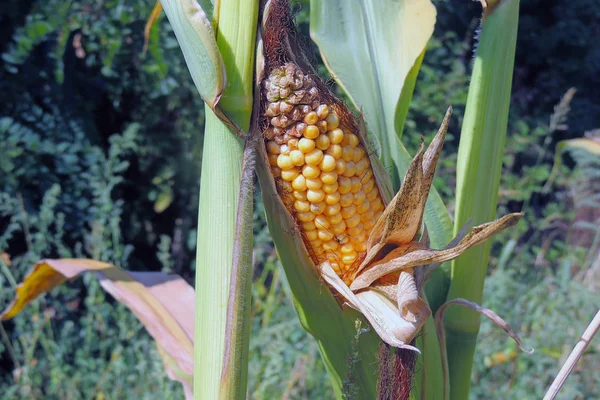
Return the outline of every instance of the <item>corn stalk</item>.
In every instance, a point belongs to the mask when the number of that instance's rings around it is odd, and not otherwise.
[[[249,339],[249,295],[251,254],[244,250],[252,239],[252,226],[242,210],[238,235],[241,239],[236,242],[236,226],[244,147],[240,133],[249,131],[251,117],[255,40],[258,3],[251,0],[223,0],[214,5],[207,1],[202,2],[202,7],[193,0],[179,2],[163,0],[162,4],[175,32],[194,81],[205,102],[206,115],[199,206],[196,268],[196,306],[194,374],[194,399],[245,398],[247,374],[247,355]],[[237,294],[231,299],[242,299],[242,304],[229,302],[231,292]],[[225,349],[237,349],[225,355]],[[232,269],[235,286],[231,286]],[[252,196],[244,196],[251,203]],[[236,274],[244,269],[246,274]]]

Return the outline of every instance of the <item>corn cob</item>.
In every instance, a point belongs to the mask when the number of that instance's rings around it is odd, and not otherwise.
[[[272,173],[278,183],[278,191],[287,209],[294,217],[307,249],[316,266],[327,260],[336,273],[348,283],[365,256],[368,235],[385,208],[376,182],[366,148],[351,118],[344,117],[348,112],[338,103],[319,93],[319,87],[310,76],[299,69],[295,64],[288,63],[273,70],[263,84],[267,103],[264,114],[268,121],[264,130],[265,144]]]

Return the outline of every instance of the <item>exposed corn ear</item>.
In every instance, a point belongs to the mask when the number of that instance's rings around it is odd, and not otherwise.
[[[349,113],[336,103],[329,103],[319,96],[319,91],[312,78],[300,70],[295,64],[288,63],[281,67],[274,69],[264,83],[264,90],[267,101],[265,116],[268,122],[264,132],[266,148],[273,175],[278,183],[278,190],[288,211],[294,216],[300,233],[315,265],[327,261],[336,273],[348,283],[365,256],[368,236],[384,209],[384,203],[374,176],[367,150],[361,139],[356,126],[344,115]]]

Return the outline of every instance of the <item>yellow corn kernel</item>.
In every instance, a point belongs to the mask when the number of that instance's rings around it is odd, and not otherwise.
[[[316,146],[316,144],[314,140],[304,137],[299,140],[298,145],[298,150],[305,154],[308,153],[313,150]]]
[[[294,167],[294,165],[290,157],[286,155],[282,154],[280,154],[277,159],[277,166],[283,170],[290,169]]]
[[[337,182],[337,180],[335,183],[329,184],[324,184],[322,188],[322,189],[325,193],[329,194],[333,193],[337,191],[339,186]]]
[[[284,181],[288,182],[291,182],[300,175],[300,171],[298,169],[294,168],[294,169],[284,170],[283,169],[281,173],[281,177]]]
[[[307,201],[306,192],[307,191],[300,191],[296,190],[293,192],[293,196],[296,200]]]
[[[311,204],[310,206],[310,210],[313,214],[317,215],[322,214],[325,210],[327,206],[328,205],[324,202],[320,202],[322,203]]]
[[[304,154],[299,150],[292,150],[289,155],[292,162],[295,166],[300,166],[304,165]]]
[[[355,147],[354,150],[353,160],[355,164],[364,159],[366,160],[365,155],[365,151],[360,147]],[[352,137],[356,138],[357,143],[358,145],[358,137],[357,139],[356,135],[352,135]],[[351,147],[352,145],[352,138],[351,140]]]
[[[326,119],[329,113],[329,109],[327,105],[326,104],[322,104],[318,106],[316,112],[319,118],[320,119]]]
[[[331,240],[323,244],[323,248],[327,251],[334,251],[338,249],[339,248],[339,244],[335,240]],[[327,259],[330,260],[335,260],[335,256],[331,256]]]
[[[340,199],[340,203],[342,207],[348,207],[352,205],[354,200],[354,197],[352,193],[348,192],[349,193],[342,194]]]
[[[328,230],[320,230],[319,228],[318,233],[318,235],[319,239],[325,242],[332,240],[334,238],[334,234],[332,233]]]
[[[345,145],[342,150],[343,154],[342,155],[343,160],[347,163],[353,160],[354,156],[354,149],[349,145]]]
[[[337,184],[338,175],[337,173],[333,171],[328,171],[330,172],[322,172],[320,176],[321,181],[325,184]]]
[[[344,160],[340,159],[336,161],[336,173],[338,173],[340,175],[344,173],[346,168],[346,164]]]
[[[358,253],[355,251],[352,252],[348,254],[345,254],[342,258],[342,262],[347,265],[351,265],[352,264],[356,261],[358,257]]]
[[[362,223],[359,222],[356,226],[352,227],[350,227],[347,231],[348,235],[355,236],[360,234],[363,230],[364,229]],[[356,218],[356,215],[355,216]]]
[[[305,178],[315,178],[319,176],[320,172],[320,171],[316,166],[310,165],[306,164],[308,165],[304,165],[302,169],[302,173]]]
[[[347,220],[355,215],[356,215],[356,207],[354,206],[347,206],[349,207],[344,207],[342,210],[342,216],[347,223]],[[360,218],[359,216],[359,220],[360,222]]]
[[[294,209],[299,212],[306,212],[310,211],[310,203],[306,201],[300,200],[295,200],[294,205]]]
[[[367,199],[372,202],[373,201],[380,196],[377,190],[371,190],[367,195]]]
[[[356,168],[354,162],[352,161],[348,161],[350,162],[346,162],[346,170],[343,175],[346,177],[352,177],[354,176],[356,172]]]
[[[345,222],[348,228],[352,228],[358,225],[360,222],[361,217],[360,214],[354,214],[353,216],[347,219],[345,219]]]
[[[342,130],[338,128],[337,129],[331,130],[328,133],[329,138],[331,143],[334,144],[340,144],[344,138],[344,134]],[[279,151],[279,149],[276,150]]]
[[[305,191],[307,188],[306,179],[304,175],[299,174],[292,182],[292,187],[297,191]]]
[[[319,215],[315,217],[315,226],[319,228],[320,229],[326,229],[330,227],[330,223],[328,219],[324,216],[323,215]]]
[[[355,163],[356,173],[357,176],[362,177],[365,171],[368,166],[368,162],[366,158],[364,158]]]
[[[365,184],[363,181],[363,191],[366,193],[370,193],[373,188],[375,184],[374,180],[370,179],[372,180],[368,180]],[[362,178],[361,181],[362,183]]]
[[[316,215],[311,212],[302,212],[297,214],[297,218],[302,222],[309,222],[314,220]]]
[[[325,208],[324,214],[328,216],[334,216],[339,213],[340,213],[341,209],[341,205],[338,203],[334,203],[336,204],[327,205],[326,210]],[[331,218],[330,221],[331,223]]]
[[[366,252],[367,250],[367,246],[366,241],[367,240],[355,243],[355,248],[357,252]]]
[[[318,238],[315,240],[310,241],[310,242],[312,249],[313,252],[318,255],[323,254],[323,249],[321,248],[322,244],[322,241]]]
[[[343,176],[338,178],[339,191],[342,195],[347,193],[351,191],[351,180],[348,178]]]
[[[362,186],[362,184],[359,178],[355,176],[351,178],[351,192],[354,194],[360,191]]]
[[[319,239],[318,238],[318,231],[316,230],[305,231],[304,236],[305,236],[307,240],[311,241]]]
[[[341,158],[343,154],[343,147],[338,144],[330,144],[326,151],[326,154],[333,156],[336,161],[340,159],[342,159]]]
[[[333,224],[338,224],[341,222],[343,222],[343,218],[341,215],[341,213],[337,213],[330,216],[329,217],[330,224],[335,225]],[[344,228],[345,230],[345,227]]]
[[[363,227],[365,231],[370,231],[374,226],[376,222],[377,221],[373,219],[371,220],[370,220],[363,222]]]
[[[324,155],[319,165],[320,169],[324,172],[331,172],[335,170],[336,166],[336,161],[333,156],[332,156],[328,154]]]
[[[315,141],[316,143],[316,147],[321,150],[327,150],[330,145],[330,141],[329,137],[325,134],[320,134]]]
[[[380,198],[375,198],[371,203],[371,207],[377,214],[377,211],[382,210],[384,208]]]
[[[318,178],[310,178],[306,179],[306,185],[308,189],[312,190],[316,190],[320,189],[323,185],[323,181]]]
[[[313,220],[309,222],[305,222],[301,225],[303,230],[306,231],[316,230],[316,226]]]
[[[331,112],[326,118],[327,128],[328,131],[336,129],[339,125],[339,120],[338,116],[335,112]]]
[[[305,123],[309,125],[313,125],[317,123],[319,119],[319,117],[316,112],[312,111],[307,114],[306,115],[303,120],[304,120]]]
[[[319,128],[320,133],[326,133],[328,129],[327,128],[327,122],[325,121],[319,121],[316,126]]]
[[[357,207],[357,212],[362,215],[368,211],[370,207],[370,203],[365,197],[363,200],[360,204],[356,204],[356,195],[355,197],[355,202],[354,202]]]
[[[344,233],[346,229],[346,225],[344,221],[341,221],[337,223],[330,226],[329,230],[336,235]]]
[[[371,170],[369,169],[365,171],[365,172],[361,177],[361,182],[365,183],[373,177],[373,174]]]
[[[307,165],[310,165],[315,166],[319,164],[323,158],[323,152],[319,149],[315,149],[310,152],[306,154],[304,158]],[[282,169],[284,168],[280,166]],[[279,163],[279,158],[278,161]]]
[[[359,192],[354,193],[354,199],[353,204],[357,206],[361,205],[362,204],[366,201],[366,197],[365,193],[361,190],[357,191]]]
[[[325,196],[325,203],[329,205],[333,205],[339,203],[340,201],[341,196],[338,191],[333,193],[327,194]]]
[[[367,224],[369,221],[373,221],[375,212],[376,211],[370,210],[365,213],[359,215],[361,215],[361,222],[363,222],[363,224]]]
[[[315,125],[309,125],[305,128],[304,133],[304,137],[310,139],[315,139],[320,135],[320,131],[318,127]]]
[[[352,243],[348,242],[341,246],[340,251],[342,254],[346,254],[350,253],[354,251],[354,247],[353,247]]]
[[[325,197],[325,193],[321,190],[317,190],[308,190],[307,193],[307,199],[312,203],[319,203],[323,201]]]

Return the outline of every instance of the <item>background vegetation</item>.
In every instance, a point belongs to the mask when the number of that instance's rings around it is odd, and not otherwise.
[[[143,53],[143,29],[153,3],[139,0],[74,1],[50,0],[44,2],[7,0],[0,20],[0,125],[0,308],[11,300],[13,286],[38,259],[46,257],[90,257],[117,264],[122,268],[173,271],[193,282],[198,188],[202,145],[203,107],[166,19],[162,18],[152,31],[147,53]],[[600,135],[600,36],[600,14],[595,13],[595,1],[522,0],[512,102],[498,213],[525,210],[525,221],[494,239],[490,277],[486,283],[485,304],[507,318],[537,352],[530,356],[518,354],[504,334],[483,322],[474,372],[473,399],[540,398],[564,358],[600,304],[600,160],[584,151],[569,152],[555,180],[548,182],[559,140]],[[0,329],[0,391],[8,399],[91,399],[180,398],[180,387],[167,379],[153,342],[135,318],[122,306],[109,300],[93,278],[83,278],[42,298]],[[277,262],[257,195],[253,321],[249,391],[253,399],[331,398],[331,389],[315,344],[297,322],[289,289]],[[457,148],[480,9],[476,3],[437,1],[438,23],[420,74],[403,139],[412,154],[423,136],[431,138],[449,103],[456,110],[435,185],[452,209]],[[564,399],[594,398],[600,390],[598,342],[586,354],[561,394]],[[296,1],[300,29],[308,35],[308,1]],[[569,105],[568,97],[555,108],[570,87],[578,89]]]

